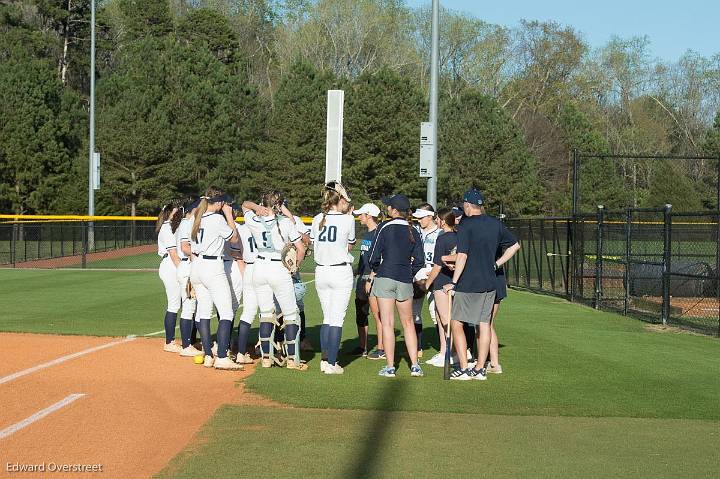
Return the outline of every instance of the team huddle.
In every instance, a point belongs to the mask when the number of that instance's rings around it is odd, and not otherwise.
[[[448,377],[456,380],[485,379],[488,372],[501,373],[494,322],[500,302],[506,293],[502,266],[520,249],[516,240],[500,221],[485,214],[482,194],[474,188],[465,193],[461,207],[435,209],[426,203],[412,211],[408,197],[398,194],[385,198],[386,219],[377,206],[369,202],[355,211],[347,190],[337,181],[324,185],[321,212],[314,217],[309,228],[290,211],[280,191],[267,191],[258,204],[251,201],[236,203],[222,190],[212,187],[201,197],[173,201],[163,207],[157,220],[158,252],[162,259],[158,273],[165,287],[168,307],[165,316],[165,351],[196,358],[206,367],[221,370],[240,370],[259,355],[262,367],[278,366],[302,372],[309,368],[300,358],[300,350],[313,350],[305,334],[304,296],[306,289],[297,270],[311,247],[315,264],[315,286],[324,318],[320,329],[321,373],[332,375],[345,373],[338,360],[344,321],[354,289],[359,346],[352,354],[386,362],[378,375],[395,378],[395,310],[399,315],[409,359],[411,377],[425,376],[418,359],[423,356],[422,311],[426,301],[440,338],[439,353],[424,363],[438,368],[453,362],[456,368]],[[356,245],[355,216],[367,230],[361,241],[357,271],[353,271],[354,258],[351,252]],[[259,314],[258,348],[248,349],[251,326]],[[368,326],[370,313],[376,322],[377,347],[370,351]],[[210,333],[213,310],[217,312],[218,323],[215,343]],[[235,342],[230,343],[236,315],[242,306]],[[181,345],[175,342],[178,310]],[[245,220],[240,224],[234,220],[241,214]]]

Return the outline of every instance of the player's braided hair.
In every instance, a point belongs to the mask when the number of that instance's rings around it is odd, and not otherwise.
[[[281,215],[281,207],[284,201],[284,195],[280,191],[272,189],[267,191],[262,195],[261,202],[264,207],[272,209],[276,215]]]
[[[174,199],[163,206],[156,221],[155,230],[156,235],[160,230],[163,224],[169,220],[171,221],[171,227],[173,234],[184,214],[182,210],[183,200],[179,199]],[[174,215],[172,210],[178,208]],[[178,218],[176,225],[174,221],[177,216]]]
[[[201,197],[200,203],[196,211],[191,232],[191,237],[194,242],[197,242],[197,237],[200,227],[201,218],[206,212],[209,204],[215,203],[210,199],[224,195],[224,191],[215,187],[209,187],[204,196]]]
[[[407,219],[408,224],[409,238],[411,243],[414,244],[416,243],[415,234],[414,236],[415,231],[413,225],[412,227],[412,223],[414,219],[410,210],[409,210],[405,212],[401,212],[401,214],[404,214],[406,221]]]
[[[185,198],[179,198],[171,201],[171,209],[176,207],[176,211],[170,219],[171,232],[175,233],[180,223],[185,215],[185,211],[183,206],[185,202]]]
[[[323,200],[321,208],[323,216],[319,226],[320,230],[325,226],[326,218],[332,207],[338,205],[342,197],[337,191],[331,189],[325,188],[323,194]]]

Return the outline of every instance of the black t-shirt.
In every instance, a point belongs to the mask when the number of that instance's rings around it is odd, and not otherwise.
[[[458,228],[457,235],[457,252],[467,254],[467,261],[462,274],[455,289],[459,292],[473,293],[495,291],[497,287],[497,279],[494,265],[498,248],[505,249],[515,244],[517,240],[501,222],[495,218],[487,215],[464,217]]]
[[[452,282],[453,271],[448,268],[442,261],[441,257],[453,253],[457,245],[457,236],[455,232],[444,232],[438,235],[436,242],[433,263],[441,267],[441,271],[433,282],[433,290],[440,290],[443,286]]]
[[[360,257],[358,265],[358,275],[370,275],[370,267],[369,262],[372,245],[374,241],[377,229],[366,232],[363,236],[360,245]]]

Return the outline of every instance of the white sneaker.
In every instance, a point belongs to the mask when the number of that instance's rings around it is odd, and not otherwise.
[[[490,365],[490,366],[486,368],[487,373],[500,374],[502,374],[503,373],[502,366],[499,364],[495,366]]]
[[[215,369],[224,370],[232,370],[239,371],[245,369],[242,365],[235,363],[232,359],[228,357],[218,358],[214,361],[214,365],[213,365]]]
[[[173,341],[173,342],[165,344],[163,350],[166,352],[177,353],[175,354],[180,353],[183,349],[181,346]]]
[[[179,353],[181,357],[194,357],[198,355],[203,355],[204,353],[200,350],[197,349],[193,346],[191,345],[183,349]]]
[[[472,354],[470,349],[468,347],[467,352],[467,357],[468,361],[472,360],[473,358]]]
[[[460,369],[453,371],[450,376],[450,380],[454,380],[465,381],[471,380],[472,378],[471,376],[467,374],[467,369],[465,370]]]
[[[330,366],[327,360],[321,360],[320,367],[320,371],[323,373],[325,373],[327,368]]]
[[[203,367],[209,368],[213,367],[215,359],[213,356],[206,355],[204,359]]]
[[[332,365],[328,363],[325,368],[324,373],[324,374],[331,375],[340,375],[344,373],[344,369],[338,364]]]
[[[239,364],[253,364],[254,362],[252,358],[249,354],[238,354],[236,358],[236,363]]]
[[[440,353],[438,353],[424,363],[435,367],[443,367],[444,365],[444,355]]]

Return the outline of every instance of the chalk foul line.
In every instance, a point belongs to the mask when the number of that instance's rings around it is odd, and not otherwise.
[[[21,421],[14,424],[1,430],[0,431],[0,440],[7,438],[16,432],[24,428],[58,410],[85,396],[85,394],[76,393],[70,395],[48,407],[41,410],[26,418]]]
[[[0,385],[4,384],[19,378],[33,373],[68,361],[88,354],[132,341],[133,341],[138,337],[131,335],[123,339],[86,349],[78,352],[63,356],[42,364],[23,370],[17,372],[0,378]]]

